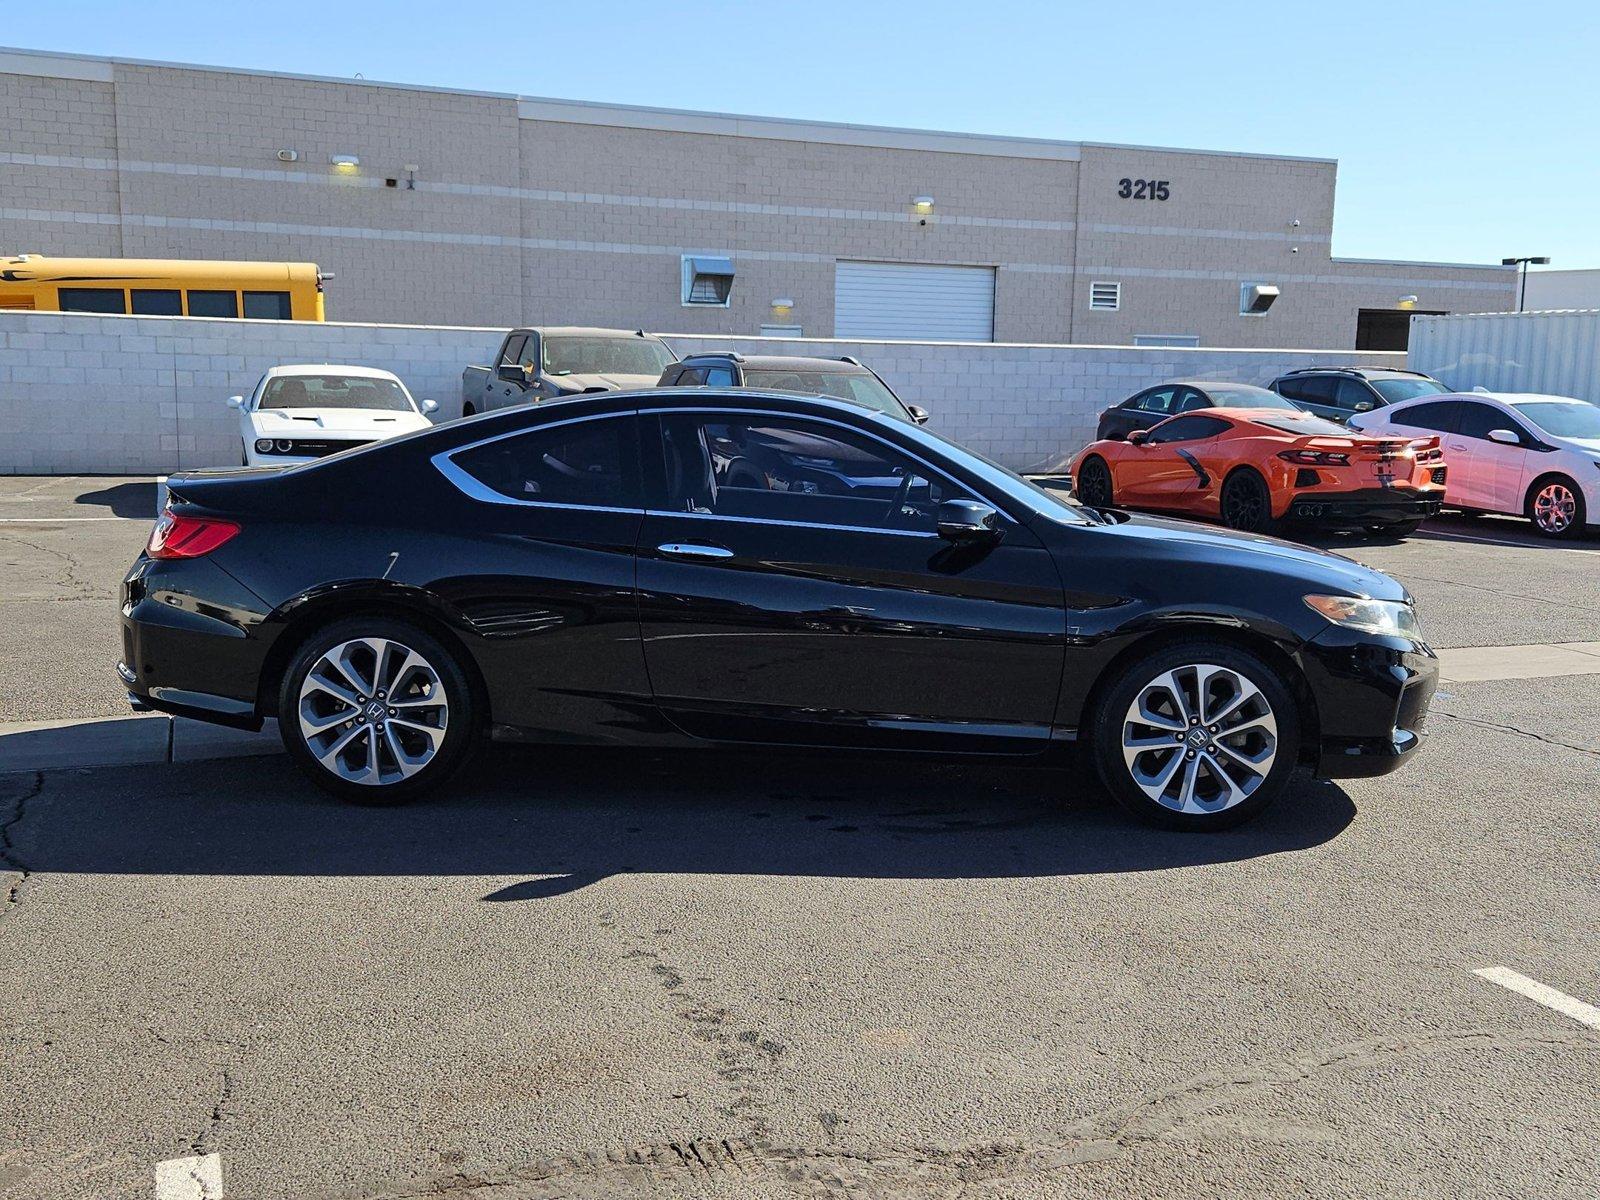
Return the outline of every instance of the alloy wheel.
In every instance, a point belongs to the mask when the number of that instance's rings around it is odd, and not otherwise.
[[[1222,513],[1225,523],[1233,528],[1243,530],[1255,530],[1261,526],[1266,508],[1266,499],[1261,488],[1250,478],[1244,477],[1230,482],[1224,489],[1222,500]]]
[[[372,637],[345,641],[324,651],[307,672],[300,688],[297,717],[300,732],[313,757],[329,772],[350,783],[382,787],[409,778],[433,761],[445,739],[449,716],[446,692],[437,669],[415,650],[391,639]]]
[[[1112,504],[1112,488],[1108,468],[1098,460],[1089,460],[1081,470],[1079,479],[1075,481],[1077,498],[1081,503],[1091,507],[1104,507]]]
[[[1122,757],[1133,782],[1153,801],[1178,813],[1213,814],[1239,805],[1260,787],[1272,770],[1279,749],[1276,716],[1261,689],[1235,669],[1202,663],[1176,667],[1151,679],[1138,692],[1122,723]]]
[[[1536,495],[1533,506],[1533,517],[1536,524],[1543,530],[1550,533],[1562,533],[1572,525],[1576,516],[1577,506],[1576,498],[1571,489],[1561,482],[1550,482]]]

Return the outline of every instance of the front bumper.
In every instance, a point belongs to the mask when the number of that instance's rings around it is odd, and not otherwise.
[[[1444,494],[1443,489],[1392,488],[1341,492],[1300,492],[1291,496],[1285,515],[1290,520],[1311,522],[1330,527],[1363,527],[1405,523],[1429,518],[1439,513]]]
[[[1320,741],[1316,748],[1316,773],[1324,778],[1353,778],[1386,775],[1404,765],[1426,741],[1425,720],[1438,681],[1439,659],[1429,646],[1396,638],[1377,638],[1334,627],[1303,645],[1298,655],[1319,711]]]

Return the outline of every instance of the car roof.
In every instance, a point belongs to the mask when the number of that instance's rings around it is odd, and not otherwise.
[[[1261,385],[1233,380],[1178,379],[1164,381],[1138,390],[1142,392],[1173,386],[1187,386],[1203,391],[1209,388],[1222,386],[1254,388],[1258,390],[1267,390]]]
[[[355,377],[378,378],[398,381],[398,377],[391,372],[371,367],[330,363],[319,364],[284,364],[272,367],[265,372],[265,377],[306,376],[340,374]]]
[[[1294,369],[1283,373],[1277,378],[1300,377],[1317,374],[1352,375],[1365,379],[1388,378],[1432,379],[1422,372],[1401,368],[1353,366],[1314,366]]]
[[[636,330],[600,327],[564,326],[548,326],[544,327],[518,327],[508,331],[508,336],[519,334],[537,334],[541,336],[558,335],[577,335],[595,337],[636,338],[659,340],[655,335]]]
[[[1450,393],[1446,396],[1437,396],[1433,399],[1468,399],[1497,401],[1504,404],[1527,402],[1549,402],[1585,404],[1589,402],[1576,397],[1552,394],[1525,392],[1503,392],[1475,391]]]
[[[816,371],[824,368],[831,373],[870,374],[869,370],[860,364],[839,359],[816,356],[742,355],[732,361],[745,368],[770,369],[809,370]],[[728,361],[732,356],[727,352],[698,352],[686,355],[682,362],[696,362],[704,360]]]

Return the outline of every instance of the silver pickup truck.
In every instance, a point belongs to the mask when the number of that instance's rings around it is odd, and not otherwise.
[[[462,416],[467,416],[509,406],[589,392],[654,387],[665,368],[677,359],[665,342],[639,331],[576,327],[516,328],[507,333],[494,366],[468,366],[462,376]]]

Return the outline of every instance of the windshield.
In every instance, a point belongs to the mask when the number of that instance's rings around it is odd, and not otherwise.
[[[1513,409],[1546,433],[1556,437],[1600,440],[1600,408],[1588,402],[1573,400],[1565,401],[1518,402],[1511,405]]]
[[[657,378],[675,358],[666,345],[657,339],[637,336],[558,336],[542,338],[543,369],[552,376],[581,375],[637,375]]]
[[[1218,407],[1248,408],[1271,408],[1300,411],[1299,406],[1266,388],[1243,384],[1215,384],[1207,383],[1200,386]]]
[[[416,411],[405,390],[394,380],[364,376],[329,375],[299,375],[275,377],[267,383],[257,407],[261,410],[277,409],[330,408],[381,411]]]
[[[1387,403],[1392,404],[1422,396],[1448,393],[1448,388],[1434,380],[1413,378],[1369,379],[1369,384],[1380,394]]]
[[[910,415],[906,408],[885,384],[869,373],[836,371],[748,369],[744,373],[746,386],[821,395],[851,401],[894,417],[909,421]]]

